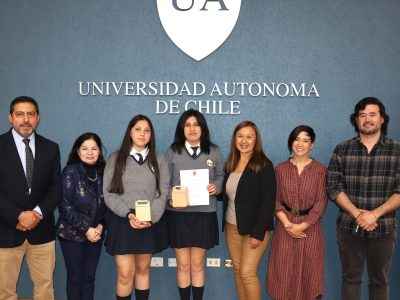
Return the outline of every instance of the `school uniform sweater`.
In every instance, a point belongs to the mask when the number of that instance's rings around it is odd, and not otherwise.
[[[216,147],[210,147],[210,153],[208,154],[201,152],[194,159],[184,146],[181,153],[175,152],[170,148],[168,148],[165,154],[166,161],[168,162],[170,174],[170,187],[168,199],[171,199],[172,191],[172,187],[180,184],[180,170],[205,169],[209,169],[209,184],[216,184],[218,195],[222,190],[222,184],[224,176],[223,163],[219,147],[215,146]],[[216,203],[216,195],[211,195],[209,199],[209,205],[191,206],[185,207],[187,208],[177,210],[167,204],[166,209],[179,212],[214,212],[217,210]]]
[[[118,152],[114,152],[109,158],[106,165],[103,178],[104,183],[103,188],[104,197],[107,207],[117,215],[121,217],[126,217],[129,212],[135,208],[135,200],[149,200],[151,207],[151,222],[157,223],[163,214],[168,194],[169,184],[169,178],[168,165],[162,156],[157,156],[157,160],[159,165],[160,175],[160,196],[156,189],[156,180],[155,176],[152,172],[147,157],[143,164],[139,164],[132,156],[128,156],[126,163],[125,170],[122,176],[122,180],[124,189],[124,193],[120,194],[108,192],[114,172],[115,162]]]

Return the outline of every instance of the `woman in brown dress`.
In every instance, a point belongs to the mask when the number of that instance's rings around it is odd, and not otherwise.
[[[326,167],[322,164],[309,156],[309,151],[314,147],[315,135],[314,131],[310,126],[300,125],[291,132],[288,141],[288,149],[294,156],[276,166],[277,193],[275,214],[277,218],[275,230],[273,235],[267,277],[267,290],[274,300],[308,300],[321,298],[324,290],[323,285],[324,259],[324,246],[321,219],[327,205],[327,198],[325,187]]]

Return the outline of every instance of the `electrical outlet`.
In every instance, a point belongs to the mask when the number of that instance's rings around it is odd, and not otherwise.
[[[207,267],[220,267],[220,258],[207,258],[207,264],[206,262]]]
[[[163,257],[152,257],[151,262],[151,267],[163,267]]]
[[[233,263],[231,259],[225,259],[224,262],[224,267],[227,268],[233,268]]]
[[[177,267],[176,258],[168,258],[168,267]]]

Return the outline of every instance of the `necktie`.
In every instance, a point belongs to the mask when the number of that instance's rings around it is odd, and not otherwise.
[[[191,147],[193,151],[192,157],[195,158],[197,153],[197,149],[200,147],[196,146],[195,147]]]
[[[25,145],[26,163],[26,177],[29,188],[31,188],[32,178],[33,174],[34,162],[33,154],[31,149],[29,146],[29,139],[23,139],[23,141]]]
[[[143,157],[141,153],[137,153],[135,154],[139,157],[139,161],[137,161],[141,164],[142,164],[144,160],[143,161]]]

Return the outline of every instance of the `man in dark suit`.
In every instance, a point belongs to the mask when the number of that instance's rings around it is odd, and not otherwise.
[[[38,103],[32,98],[23,96],[15,99],[11,102],[8,117],[12,127],[7,133],[0,135],[0,293],[0,300],[17,300],[16,288],[23,257],[25,256],[34,286],[34,300],[54,300],[53,279],[53,273],[55,265],[55,230],[53,213],[61,193],[60,184],[60,155],[58,145],[34,132],[40,121]]]

